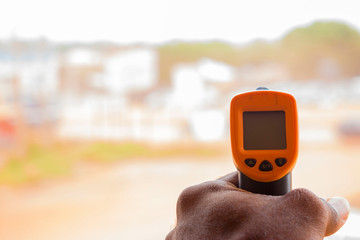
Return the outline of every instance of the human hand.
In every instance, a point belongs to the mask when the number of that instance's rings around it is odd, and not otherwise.
[[[349,204],[344,198],[331,198],[327,200],[321,199],[307,189],[296,189],[283,196],[270,196],[251,193],[238,188],[238,174],[234,172],[217,180],[204,183],[186,188],[180,195],[177,204],[177,223],[174,229],[167,235],[166,240],[214,240],[218,239],[225,240],[239,240],[244,239],[265,240],[317,240],[333,234],[343,226],[349,214]]]

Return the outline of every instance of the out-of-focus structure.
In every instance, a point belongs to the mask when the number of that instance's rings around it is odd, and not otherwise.
[[[359,78],[360,73],[354,61],[359,57],[356,52],[360,47],[359,33],[345,24],[331,23],[316,23],[308,27],[294,30],[277,43],[256,42],[246,47],[236,47],[223,43],[212,43],[196,44],[174,43],[159,47],[141,46],[122,47],[113,44],[83,45],[79,44],[62,46],[52,44],[43,39],[28,42],[15,39],[3,43],[0,52],[0,72],[2,107],[12,109],[12,115],[17,119],[13,124],[13,129],[22,128],[26,133],[23,137],[34,135],[43,135],[52,139],[73,139],[159,142],[194,141],[221,141],[228,138],[227,125],[228,120],[227,111],[230,98],[238,92],[252,89],[259,85],[265,85],[275,89],[292,92],[298,99],[300,105],[328,109],[343,105],[358,105],[360,101]],[[214,120],[211,126],[199,125],[205,118]],[[346,135],[343,126],[338,134]],[[305,134],[303,140],[308,139]],[[343,47],[337,48],[340,43]]]

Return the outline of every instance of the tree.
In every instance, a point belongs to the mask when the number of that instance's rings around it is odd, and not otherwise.
[[[295,29],[286,35],[281,41],[281,60],[289,69],[292,74],[295,78],[310,78],[319,77],[319,65],[325,60],[330,60],[338,65],[341,70],[340,75],[344,77],[354,76],[360,74],[360,36],[358,31],[352,27],[344,23],[336,22],[316,22],[309,26]]]

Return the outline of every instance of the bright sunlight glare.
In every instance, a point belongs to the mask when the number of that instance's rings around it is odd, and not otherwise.
[[[246,43],[252,40],[261,38],[271,40],[279,38],[293,27],[299,25],[307,24],[316,20],[336,20],[345,21],[360,29],[360,20],[357,9],[358,1],[354,0],[334,1],[321,0],[317,1],[289,1],[283,0],[263,1],[259,0],[249,1],[228,0],[224,1],[215,0],[211,1],[201,0],[197,1],[185,0],[175,0],[171,1],[161,0],[148,1],[144,0],[122,1],[109,0],[79,1],[64,0],[60,1],[32,0],[33,1],[15,0],[6,2],[6,6],[0,9],[0,38],[20,37],[25,38],[33,38],[44,37],[54,41],[113,41],[121,43],[132,43],[136,42],[149,43],[159,43],[176,39],[181,40],[203,40],[216,39],[236,43]]]

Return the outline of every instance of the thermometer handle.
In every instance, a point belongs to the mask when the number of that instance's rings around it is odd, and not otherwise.
[[[272,182],[259,182],[252,179],[246,176],[246,175],[239,171],[238,173],[239,179],[239,188],[254,193],[277,196],[284,195],[291,191],[292,185],[292,176],[290,171],[287,175],[286,175],[280,179]]]

